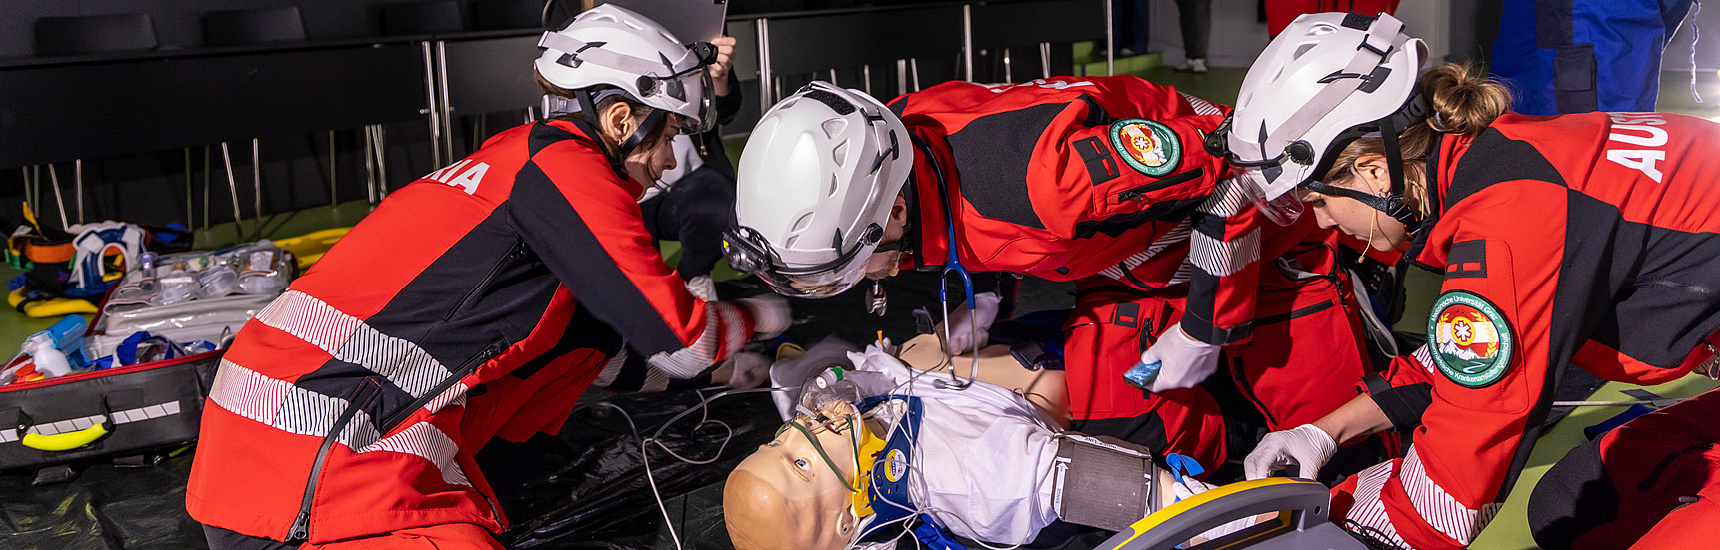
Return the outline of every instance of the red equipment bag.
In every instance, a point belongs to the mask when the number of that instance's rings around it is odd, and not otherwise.
[[[0,386],[0,470],[42,468],[88,458],[134,456],[153,450],[175,448],[197,440],[202,408],[224,349],[187,356]]]

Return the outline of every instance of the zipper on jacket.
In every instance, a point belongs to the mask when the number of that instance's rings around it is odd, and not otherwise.
[[[1273,426],[1280,425],[1270,411],[1266,409],[1259,397],[1248,382],[1242,360],[1239,358],[1234,360],[1233,375],[1233,380],[1238,389],[1243,392],[1265,419]]]
[[[354,393],[347,407],[325,436],[314,461],[301,502],[301,508],[289,530],[285,543],[293,545],[301,544],[308,541],[308,525],[316,486],[330,450],[338,436],[361,408],[369,404],[370,400],[378,393],[378,387],[366,379]]]
[[[1159,179],[1151,183],[1139,186],[1120,192],[1116,195],[1119,204],[1126,201],[1146,202],[1148,200],[1142,196],[1149,192],[1196,179],[1204,174],[1204,168],[1197,167],[1194,169],[1185,171],[1165,178]]]
[[[497,343],[492,343],[478,354],[454,371],[444,380],[407,405],[400,408],[387,416],[379,427],[380,433],[386,434],[390,432],[414,412],[441,394],[458,381],[471,373],[480,365],[499,354],[503,348]]]
[[[476,285],[469,289],[455,305],[443,316],[443,320],[449,320],[456,314],[478,298],[479,291],[488,287],[494,279],[509,262],[513,258],[524,255],[527,250],[527,244],[522,240],[518,240],[492,267],[488,274],[479,281]]]

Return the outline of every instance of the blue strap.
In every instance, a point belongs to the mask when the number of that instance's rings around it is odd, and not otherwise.
[[[918,524],[912,529],[916,539],[927,546],[937,550],[967,550],[966,547],[957,542],[929,515],[920,515]]]
[[[1183,455],[1171,453],[1163,457],[1176,483],[1180,485],[1184,483],[1184,476],[1193,476],[1205,473],[1204,468],[1193,458]],[[1177,496],[1174,501],[1180,501],[1181,497]]]

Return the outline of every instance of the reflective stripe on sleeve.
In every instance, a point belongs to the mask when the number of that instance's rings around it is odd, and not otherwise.
[[[350,405],[347,400],[323,395],[265,375],[223,359],[208,395],[212,403],[237,415],[289,433],[321,437],[326,435],[340,415]],[[429,422],[420,422],[407,427],[386,438],[381,438],[368,414],[360,408],[335,440],[358,453],[386,451],[418,456],[436,466],[445,482],[456,485],[471,485],[455,459],[459,445]]]
[[[1357,474],[1357,481],[1354,507],[1350,510],[1347,519],[1361,525],[1376,529],[1391,542],[1405,548],[1410,547],[1400,537],[1386,512],[1384,504],[1380,498],[1385,482],[1390,479],[1394,463],[1389,461],[1369,468]]]
[[[336,359],[359,365],[383,376],[414,398],[418,398],[451,375],[452,371],[411,341],[383,334],[359,319],[343,312],[317,298],[295,290],[290,290],[266,306],[255,318],[262,323],[286,332],[322,349]]]
[[[738,305],[724,302],[708,301],[706,305],[706,325],[699,337],[693,344],[673,352],[662,352],[648,358],[646,363],[670,376],[683,379],[695,376],[712,365],[729,351],[738,350],[749,340],[751,335],[746,333],[749,328]]]
[[[1197,232],[1190,238],[1190,261],[1197,267],[1211,275],[1221,277],[1235,274],[1258,260],[1259,252],[1260,231],[1257,227],[1236,240],[1222,242]]]
[[[1440,532],[1453,539],[1459,545],[1468,545],[1496,512],[1497,506],[1490,507],[1489,513],[1483,514],[1480,509],[1472,509],[1459,502],[1429,477],[1418,455],[1416,446],[1412,445],[1402,464],[1399,479],[1414,508],[1424,521]]]

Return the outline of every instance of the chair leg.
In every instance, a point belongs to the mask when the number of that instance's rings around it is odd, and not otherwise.
[[[64,204],[63,197],[57,178],[57,172],[53,164],[49,163],[48,167],[50,182],[53,188],[56,201],[63,230],[69,230],[69,225],[66,209]]]
[[[236,179],[233,173],[229,144],[226,142],[221,142],[222,158],[229,187],[235,223],[235,236],[238,237],[241,231],[241,222],[239,201],[237,195]]]
[[[74,161],[74,173],[75,195],[77,206],[78,217],[80,224],[85,223],[83,182],[82,173],[82,162],[80,158]]]
[[[329,161],[329,184],[331,207],[338,211],[339,204],[336,183],[336,174],[337,170],[336,157],[335,131],[328,131]]]
[[[210,221],[211,217],[210,213],[212,174],[212,156],[210,146],[203,146],[203,210],[202,214],[203,224],[203,229],[208,230],[210,226]]]
[[[257,137],[252,139],[252,164],[254,199],[254,218],[256,222],[254,230],[257,232],[257,238],[261,238],[261,227],[263,218],[262,213],[262,191],[260,179],[260,141]]]

